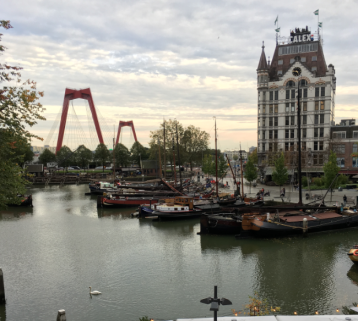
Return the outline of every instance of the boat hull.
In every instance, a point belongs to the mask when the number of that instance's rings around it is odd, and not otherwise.
[[[158,202],[158,199],[138,198],[118,199],[109,199],[105,197],[101,196],[98,196],[97,206],[100,207],[138,207],[138,206],[147,204],[149,205],[154,204]]]
[[[212,234],[233,235],[237,235],[241,233],[242,225],[241,220],[234,215],[230,214],[226,215],[212,215],[202,214],[200,220],[200,234]]]

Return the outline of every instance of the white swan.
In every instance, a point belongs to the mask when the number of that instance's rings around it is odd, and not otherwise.
[[[102,293],[98,291],[91,291],[92,287],[91,289],[91,285],[89,288],[90,290],[90,294],[93,295],[98,295]]]

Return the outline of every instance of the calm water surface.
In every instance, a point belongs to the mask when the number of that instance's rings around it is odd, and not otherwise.
[[[58,309],[65,309],[68,320],[137,320],[146,314],[156,320],[189,317],[212,316],[208,306],[200,303],[200,299],[213,295],[213,285],[218,285],[219,296],[231,299],[234,306],[222,306],[218,315],[230,315],[231,307],[240,310],[248,301],[248,296],[257,292],[275,306],[281,306],[281,314],[292,314],[294,310],[301,314],[312,314],[317,310],[322,314],[334,314],[337,307],[358,301],[358,269],[351,263],[346,254],[350,247],[357,242],[357,229],[312,235],[306,239],[298,238],[252,240],[237,240],[231,236],[198,236],[199,224],[197,220],[174,222],[152,222],[130,218],[133,209],[96,209],[96,199],[83,194],[89,190],[87,186],[60,186],[33,188],[34,209],[14,208],[0,213],[0,265],[4,270],[7,306],[0,306],[0,320],[12,321],[25,320],[55,320]],[[92,299],[89,295],[89,286],[104,293]]]

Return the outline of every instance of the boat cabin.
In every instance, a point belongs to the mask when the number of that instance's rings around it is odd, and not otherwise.
[[[193,197],[185,196],[177,196],[177,197],[169,199],[165,199],[163,204],[157,203],[159,204],[154,204],[150,207],[154,210],[167,211],[175,211],[173,212],[180,211],[192,211],[194,206],[193,201]]]

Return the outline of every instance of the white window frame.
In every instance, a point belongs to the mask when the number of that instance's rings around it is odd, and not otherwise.
[[[334,139],[345,139],[346,137],[346,131],[336,131],[338,132],[333,132],[332,137]],[[344,133],[344,137],[342,137],[343,135]]]

